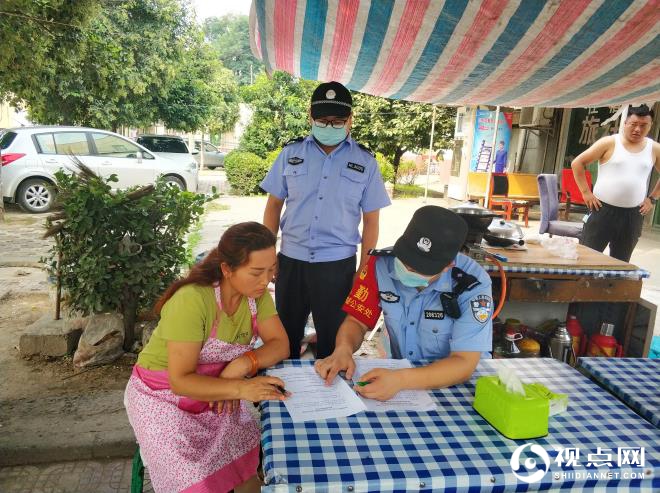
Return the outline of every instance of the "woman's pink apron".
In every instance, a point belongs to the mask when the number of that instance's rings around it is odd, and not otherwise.
[[[219,415],[207,403],[175,395],[170,389],[167,370],[149,370],[135,365],[126,389],[124,401],[130,423],[135,433],[144,463],[149,472],[155,492],[211,493],[228,491],[255,475],[258,465],[260,441],[259,427],[246,402],[241,400],[239,410],[231,414],[223,413]],[[256,302],[252,299],[248,299],[252,320],[253,338],[249,345],[232,344],[216,339],[218,321],[222,307],[219,285],[215,285],[215,294],[218,307],[218,316],[214,322],[209,338],[204,344],[199,355],[197,374],[217,377],[228,363],[252,349],[257,337]]]

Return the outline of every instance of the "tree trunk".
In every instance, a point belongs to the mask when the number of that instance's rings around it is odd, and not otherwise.
[[[137,296],[132,293],[129,287],[124,287],[122,299],[122,310],[124,329],[124,342],[123,346],[124,350],[128,352],[132,349],[135,338],[135,326],[137,319]]]
[[[399,148],[397,148],[394,155],[392,162],[394,170],[394,177],[393,181],[395,186],[397,182],[398,173],[398,169],[400,164],[401,158],[406,150]]]

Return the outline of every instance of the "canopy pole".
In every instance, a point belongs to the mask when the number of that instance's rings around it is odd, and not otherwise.
[[[629,104],[625,103],[622,110],[620,117],[619,128],[619,133],[623,135],[624,124],[625,126],[625,120],[626,120],[628,116],[628,112]]]
[[[486,189],[484,199],[484,207],[488,209],[489,203],[489,199],[492,176],[493,164],[492,159],[493,161],[495,146],[496,146],[498,130],[500,109],[500,105],[496,105],[496,109],[495,126],[491,149],[491,153],[489,157],[488,170],[488,175],[486,185]]]
[[[431,161],[433,153],[434,134],[434,130],[436,114],[436,107],[433,103],[432,123],[429,152],[429,162],[427,166],[426,183],[424,197],[424,203],[426,203],[428,194],[430,175]]]

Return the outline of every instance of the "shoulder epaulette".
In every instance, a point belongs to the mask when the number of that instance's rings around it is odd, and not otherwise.
[[[294,143],[303,141],[305,137],[301,137],[303,136],[300,137],[292,138],[283,145],[286,146],[287,146]]]
[[[367,147],[360,143],[358,143],[358,146],[362,149],[367,152],[373,157],[375,157],[375,155],[373,151]]]
[[[393,250],[390,246],[390,248],[378,249],[370,249],[368,253],[368,255],[373,256],[393,256]]]
[[[462,294],[463,292],[472,290],[472,289],[481,284],[481,283],[476,277],[472,275],[467,273],[461,269],[457,267],[452,268],[451,276],[455,284],[454,292],[458,294]]]

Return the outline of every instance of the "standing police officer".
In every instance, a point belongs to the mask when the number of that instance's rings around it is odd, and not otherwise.
[[[376,246],[379,232],[379,209],[390,204],[377,163],[371,152],[350,138],[352,118],[352,98],[350,92],[339,82],[322,83],[313,91],[310,110],[311,136],[289,140],[260,186],[269,193],[263,223],[275,234],[282,229],[281,247],[275,293],[278,313],[289,336],[291,358],[299,358],[301,341],[308,316],[312,313],[317,334],[317,358],[324,358],[333,352],[338,328],[346,316],[341,307],[350,290],[355,273],[357,244],[362,242],[360,269],[366,264],[368,251]],[[363,222],[362,238],[358,230],[361,218]],[[286,207],[280,222],[281,209],[286,202]]]
[[[426,206],[417,210],[407,228],[392,249],[373,251],[367,265],[360,273],[343,308],[347,315],[338,332],[335,350],[330,357],[316,362],[317,372],[330,384],[339,371],[346,371],[347,378],[352,378],[355,367],[352,355],[360,346],[367,330],[374,327],[382,310],[390,341],[392,357],[413,360],[426,359],[432,361],[428,366],[402,370],[374,369],[361,378],[369,384],[355,388],[362,396],[385,401],[401,390],[441,388],[463,382],[471,376],[483,352],[492,351],[492,298],[490,277],[482,267],[469,257],[458,253],[466,238],[467,226],[464,220],[449,210],[435,206]]]

